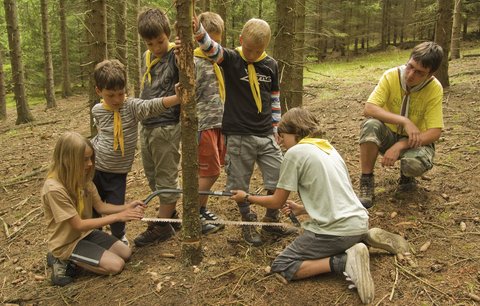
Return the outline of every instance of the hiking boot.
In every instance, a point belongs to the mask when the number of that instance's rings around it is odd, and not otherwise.
[[[398,186],[397,191],[400,192],[406,192],[413,191],[416,189],[417,183],[416,179],[413,177],[408,177],[401,174],[400,178],[398,182]]]
[[[400,235],[394,234],[379,228],[371,228],[368,232],[365,242],[370,246],[388,251],[392,254],[399,254],[397,253],[403,254],[409,251],[409,245],[407,241],[402,237]]]
[[[67,274],[67,270],[69,262],[67,261],[63,261],[57,258],[54,258],[54,260],[52,264],[52,271],[51,280],[54,285],[60,286],[64,286],[72,282],[73,282],[73,277],[72,277]]]
[[[374,285],[373,280],[371,276],[369,264],[369,254],[368,249],[364,243],[358,243],[346,250],[347,256],[345,270],[344,274],[348,277],[347,279],[351,280],[357,289],[359,295],[361,300],[364,304],[368,304],[374,301]]]
[[[181,230],[182,224],[179,222],[173,222],[175,223],[171,223],[171,225],[175,231],[175,232],[179,232]],[[171,217],[173,219],[180,219],[180,218],[179,214],[177,210],[174,210]]]
[[[278,237],[283,237],[298,233],[298,229],[297,228],[281,226],[263,226],[262,229],[262,233],[269,235],[272,235]],[[262,220],[263,222],[278,223],[280,222],[279,218],[273,218],[265,216]]]
[[[119,240],[123,243],[128,247],[130,247],[130,245],[129,241],[126,236],[127,235],[123,235]]]
[[[368,176],[362,175],[360,179],[360,193],[358,197],[363,206],[368,209],[369,207],[370,209],[373,205],[374,195],[374,176]]]
[[[254,225],[243,225],[242,228],[242,233],[244,240],[248,243],[253,245],[254,246],[260,246],[264,243],[263,242],[260,235],[256,229]],[[248,221],[252,222],[257,221],[257,215],[253,213],[249,213],[243,218],[241,219],[244,221]]]
[[[46,257],[47,265],[48,267],[52,267],[56,259],[51,252],[48,252]]]
[[[209,234],[214,233],[224,228],[226,226],[223,224],[208,224],[202,223],[202,234],[205,235]],[[208,210],[205,209],[200,211],[200,219],[202,222],[208,220],[212,221],[216,221],[219,220],[217,216],[213,213]]]
[[[66,273],[64,273],[68,276],[73,277],[77,274],[77,265],[71,261],[69,261],[67,262]],[[56,258],[55,258],[51,252],[48,252],[46,257],[47,265],[48,267],[52,267],[55,262],[58,259]]]
[[[158,242],[162,242],[167,240],[172,237],[175,233],[175,231],[170,223],[163,224],[159,222],[149,222],[146,231],[145,231],[139,235],[134,239],[134,243],[137,247],[141,247]]]

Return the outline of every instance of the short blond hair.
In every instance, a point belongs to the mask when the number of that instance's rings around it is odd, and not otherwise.
[[[206,31],[210,34],[214,33],[222,35],[224,31],[224,22],[220,15],[216,13],[210,12],[204,12],[199,15],[198,14],[198,19],[199,23],[201,23]]]
[[[253,43],[257,45],[262,45],[263,47],[267,47],[270,41],[271,35],[271,31],[270,27],[267,22],[261,19],[253,18],[246,22],[242,29],[241,36],[245,39],[249,40]]]

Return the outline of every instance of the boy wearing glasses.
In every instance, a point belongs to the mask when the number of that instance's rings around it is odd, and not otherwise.
[[[417,186],[414,178],[420,176],[433,167],[433,159],[435,151],[434,142],[440,138],[443,125],[442,100],[443,96],[443,89],[441,83],[432,75],[439,67],[443,57],[443,49],[434,42],[424,42],[414,48],[406,65],[390,69],[384,73],[379,82],[365,104],[364,114],[367,118],[362,124],[360,134],[360,159],[362,175],[360,181],[360,192],[359,199],[366,208],[372,207],[374,198],[374,176],[373,172],[378,153],[384,155],[381,161],[382,167],[391,167],[400,159],[400,177],[398,191],[411,191]]]

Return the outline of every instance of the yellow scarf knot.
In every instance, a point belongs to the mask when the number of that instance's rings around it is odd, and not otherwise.
[[[298,144],[312,144],[316,146],[323,151],[328,154],[333,150],[333,147],[327,140],[318,138],[310,138],[306,137],[299,141]]]
[[[225,95],[226,97],[225,89],[225,85],[223,75],[221,70],[219,66],[216,62],[212,62],[214,69],[215,75],[216,75],[219,86],[219,94],[222,102],[225,102]],[[210,59],[205,55],[201,49],[197,47],[194,51],[194,56],[197,57],[201,58]]]
[[[248,66],[247,65],[248,71],[248,75],[250,87],[259,113],[263,112],[262,111],[262,104],[259,85],[258,79],[254,65],[252,62],[248,62],[244,55],[241,47],[238,47],[234,50],[237,50],[242,58],[244,60],[247,62]],[[264,51],[254,62],[258,62],[266,58],[268,54]]]
[[[151,57],[151,51],[147,49],[145,58],[146,62],[146,70],[142,78],[141,84],[141,88],[143,91],[144,85],[146,80],[148,80],[149,84],[151,84],[151,74],[150,72],[153,66],[158,63],[161,59],[162,58],[155,58],[152,62]],[[168,46],[167,54],[175,45],[176,44],[170,42]]]

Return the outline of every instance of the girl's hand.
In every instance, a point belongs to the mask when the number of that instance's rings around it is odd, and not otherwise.
[[[120,222],[125,222],[133,220],[139,220],[143,218],[144,216],[144,209],[141,205],[137,205],[135,208],[129,205],[133,203],[129,203],[127,208],[123,211],[117,214],[117,218],[118,217]]]
[[[244,201],[245,197],[248,194],[244,191],[240,190],[231,190],[231,191],[233,194],[230,199],[231,199],[237,202],[238,203],[240,203]]]
[[[129,209],[133,209],[137,208],[143,212],[145,210],[146,206],[142,201],[138,200],[135,200],[127,204],[125,204],[125,210]]]

